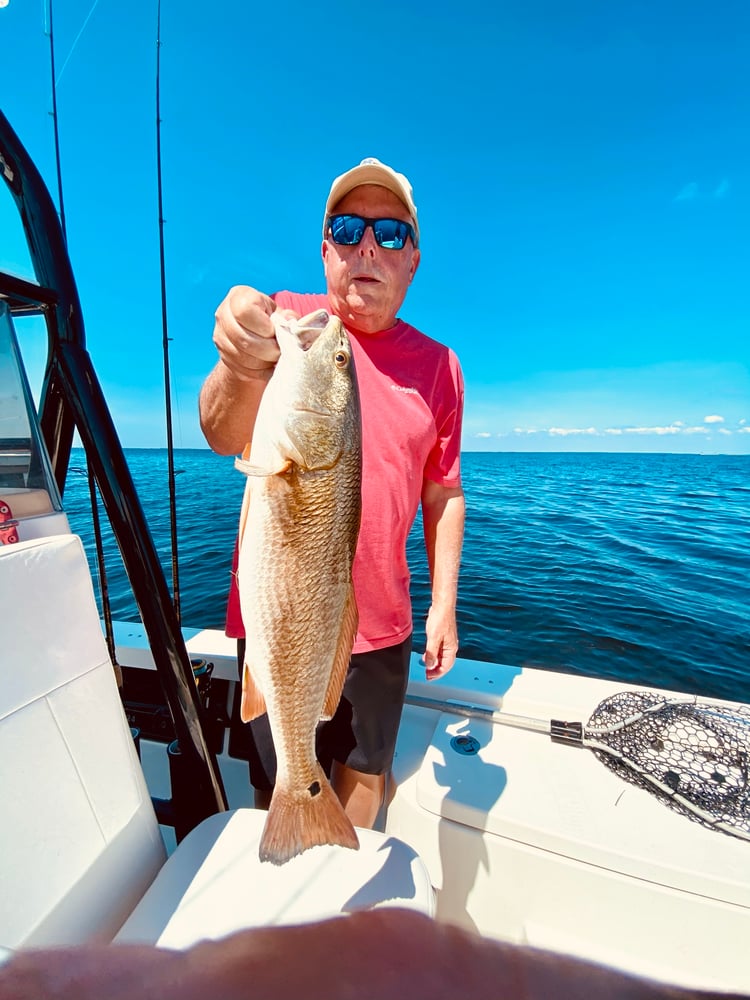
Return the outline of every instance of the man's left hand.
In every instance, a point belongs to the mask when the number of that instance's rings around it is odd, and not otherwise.
[[[458,638],[455,609],[441,609],[434,604],[430,608],[427,618],[426,627],[426,642],[423,660],[427,680],[432,681],[447,674],[455,662],[458,650]]]

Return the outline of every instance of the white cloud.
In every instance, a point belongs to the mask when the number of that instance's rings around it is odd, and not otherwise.
[[[690,182],[684,185],[673,199],[675,202],[709,198],[719,200],[726,198],[730,190],[730,183],[726,178],[722,178],[712,192],[704,194],[700,194],[699,185],[695,182]]]
[[[553,436],[584,435],[595,435],[599,432],[593,426],[585,429],[577,428],[570,428],[550,427],[547,432]]]
[[[491,434],[488,432],[479,432],[475,434],[475,437],[480,438],[490,438]]]
[[[726,197],[729,193],[730,187],[729,181],[725,178],[723,178],[718,185],[713,194],[713,197],[719,199]]]
[[[679,193],[675,196],[674,201],[694,200],[698,195],[698,185],[694,181],[683,186]]]
[[[663,425],[608,427],[601,431],[594,426],[586,427],[565,427],[554,425],[547,428],[546,433],[552,437],[585,436],[608,436],[637,435],[646,436],[650,435],[659,436],[686,434],[706,434],[713,430],[710,425],[724,422],[724,418],[718,415],[710,415],[704,418],[706,424],[697,426],[687,426],[681,421],[674,421],[669,425]],[[525,428],[517,426],[512,431],[517,435],[531,435],[544,433],[535,428]],[[722,428],[716,428],[726,435],[731,435],[732,431]],[[750,433],[750,426],[739,428]]]
[[[624,428],[624,433],[645,434],[654,434],[658,435],[675,434],[680,433],[683,428],[675,424],[667,426],[635,427],[628,427]]]
[[[651,436],[656,437],[682,435],[709,435],[717,432],[728,437],[736,433],[750,433],[750,425],[745,417],[740,419],[734,429],[726,428],[721,426],[713,427],[725,422],[725,418],[717,414],[710,414],[705,417],[702,425],[689,426],[678,419],[667,425],[609,426],[600,431],[596,426],[580,427],[569,427],[554,425],[544,428],[515,426],[511,432],[500,432],[495,436],[503,438],[511,435],[522,436],[547,435],[552,438],[583,437],[620,437],[624,435]],[[477,432],[475,438],[488,438],[492,436],[489,432]]]

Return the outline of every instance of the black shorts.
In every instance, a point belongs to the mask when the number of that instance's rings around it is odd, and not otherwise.
[[[360,772],[376,775],[386,773],[391,767],[408,681],[412,640],[410,636],[400,644],[383,649],[352,655],[339,706],[332,719],[319,725],[316,737],[316,750],[319,761],[328,775],[334,760]],[[273,789],[276,776],[276,759],[268,716],[264,715],[243,726],[247,739],[245,748],[249,766],[251,784],[260,791]],[[238,642],[238,665],[241,678],[245,643],[241,638]]]

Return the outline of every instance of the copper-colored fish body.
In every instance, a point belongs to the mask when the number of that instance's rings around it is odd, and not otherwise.
[[[319,719],[332,716],[340,698],[358,621],[351,572],[359,527],[361,500],[361,425],[358,392],[348,336],[339,320],[322,312],[295,322],[281,320],[276,323],[281,356],[260,404],[249,457],[236,463],[248,476],[240,526],[239,592],[248,645],[243,676],[242,720],[248,721],[267,709],[277,755],[277,781],[260,848],[261,859],[280,864],[316,843],[358,847],[357,835],[315,757],[315,732]]]

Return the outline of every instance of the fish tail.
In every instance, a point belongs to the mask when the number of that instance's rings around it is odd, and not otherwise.
[[[359,841],[353,826],[322,769],[318,766],[318,775],[307,789],[292,789],[279,782],[275,787],[259,849],[260,860],[280,865],[313,846],[330,844],[355,849],[359,849]]]

